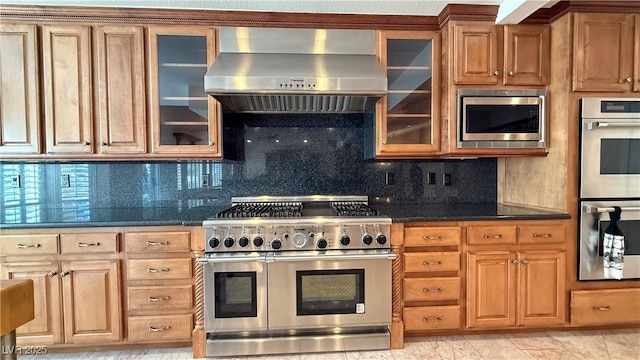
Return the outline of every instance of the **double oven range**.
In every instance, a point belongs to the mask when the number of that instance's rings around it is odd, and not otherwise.
[[[233,206],[203,223],[205,236],[205,257],[198,260],[204,267],[205,330],[207,334],[207,356],[227,356],[352,350],[388,349],[390,345],[389,328],[391,321],[391,263],[395,256],[390,250],[389,232],[392,219],[380,215],[368,205],[366,196],[323,196],[263,197],[232,198]]]

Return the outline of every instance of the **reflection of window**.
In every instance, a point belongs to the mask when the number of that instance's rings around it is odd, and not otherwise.
[[[41,188],[44,182],[43,168],[38,164],[3,164],[0,168],[0,175],[3,180],[2,185],[2,221],[8,223],[14,223],[18,222],[33,223],[41,220],[41,208],[46,200],[41,198],[44,194]],[[12,179],[17,176],[20,176],[20,187],[14,187]]]
[[[60,196],[60,200],[62,216],[62,221],[67,221],[90,220],[90,209],[89,164],[60,164],[60,175],[71,174],[71,186],[61,188]]]
[[[176,164],[176,174],[177,190],[192,191],[198,189],[220,189],[222,186],[222,167],[220,163],[207,161],[193,161],[195,162],[180,163]],[[205,205],[208,199],[200,198],[195,198],[186,194],[184,201],[188,207],[195,207]]]

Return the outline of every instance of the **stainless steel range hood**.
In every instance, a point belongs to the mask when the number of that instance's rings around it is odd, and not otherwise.
[[[371,108],[387,91],[387,79],[375,55],[375,32],[371,30],[345,30],[220,27],[219,32],[219,54],[205,76],[205,91],[221,102],[226,109],[235,112],[261,113],[274,112],[333,113],[364,112]]]

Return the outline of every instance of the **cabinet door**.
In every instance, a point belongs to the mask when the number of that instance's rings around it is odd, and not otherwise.
[[[528,251],[519,254],[519,282],[520,286],[518,300],[518,325],[532,326],[561,324],[565,322],[565,305],[566,301],[565,286],[565,253],[561,251]]]
[[[36,25],[6,24],[0,23],[0,93],[0,145],[0,154],[36,154],[40,152],[40,129],[39,122],[40,116],[38,82],[38,64],[36,56]]]
[[[467,24],[461,25],[457,24],[453,26],[454,74],[454,80],[456,84],[497,84],[500,73],[498,65],[499,54],[498,43],[498,33],[495,24],[479,24],[475,25]]]
[[[96,108],[100,132],[99,137],[99,152],[105,154],[130,153],[146,153],[146,109],[144,86],[144,63],[143,28],[135,26],[100,26],[95,29],[94,38],[96,77],[95,81],[97,99]]]
[[[478,327],[499,327],[516,325],[516,283],[517,261],[515,253],[503,252],[477,252],[479,253],[467,253],[467,326],[471,328]]]
[[[517,25],[517,26],[504,26],[504,51],[505,55],[503,73],[503,81],[505,85],[547,85],[549,75],[550,53],[550,27],[547,25]]]
[[[616,91],[623,92],[632,90],[633,72],[633,57],[634,14],[588,14],[576,13],[574,17],[574,40],[573,91]]]
[[[62,153],[89,154],[93,153],[92,100],[91,89],[91,59],[90,26],[68,25],[62,26],[46,25],[42,27],[43,67],[43,92],[46,131],[46,152],[58,154]]]
[[[150,115],[153,132],[153,153],[164,153],[183,154],[192,156],[220,156],[219,103],[204,92],[204,76],[209,66],[213,63],[216,48],[214,29],[208,28],[150,27],[149,32],[149,91]]]
[[[71,261],[62,263],[62,283],[63,295],[65,339],[65,343],[82,343],[119,341],[121,337],[121,320],[118,261],[93,261]]]
[[[439,64],[437,60],[440,53],[440,34],[429,32],[393,31],[381,31],[379,38],[379,53],[380,61],[387,74],[388,82],[388,93],[378,102],[376,110],[377,117],[376,132],[376,156],[414,156],[439,151]]]
[[[45,345],[62,343],[63,339],[62,334],[60,281],[58,263],[25,263],[17,265],[11,264],[2,264],[1,271],[1,279],[29,279],[33,280],[34,288],[34,309],[35,314],[34,319],[16,329],[17,341],[18,345]]]
[[[635,33],[634,35],[635,43],[634,49],[635,49],[634,57],[635,61],[634,68],[634,91],[640,92],[640,15],[635,15]]]

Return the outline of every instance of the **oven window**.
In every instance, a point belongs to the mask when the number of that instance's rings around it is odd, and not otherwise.
[[[624,255],[640,255],[640,220],[623,220],[618,222],[618,226],[625,236],[625,240],[624,242],[625,248]],[[599,256],[603,256],[603,242],[605,230],[609,225],[611,221],[601,221],[600,224]],[[622,215],[624,217],[624,211]]]
[[[364,306],[364,269],[352,269],[348,270],[322,270],[296,271],[296,292],[297,316],[310,315],[343,314],[357,313],[357,308]]]
[[[636,156],[640,153],[640,139],[616,139],[606,138],[601,140],[600,153],[600,174],[640,174],[640,156]]]
[[[215,274],[215,318],[230,318],[253,317],[257,317],[256,280],[256,272],[220,272]]]
[[[473,105],[469,104],[465,106],[467,122],[466,123],[466,132],[471,134],[492,133],[538,133],[539,129],[539,105]]]

